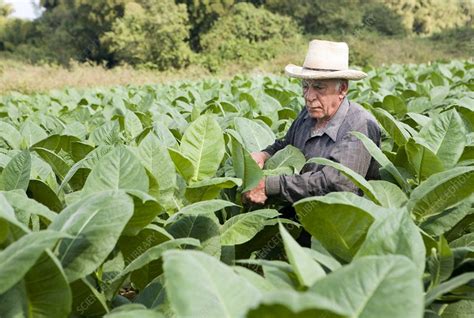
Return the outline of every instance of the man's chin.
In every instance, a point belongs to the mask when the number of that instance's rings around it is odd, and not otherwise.
[[[320,119],[324,117],[324,113],[321,111],[309,111],[308,109],[308,113],[309,117],[313,118],[314,119]]]

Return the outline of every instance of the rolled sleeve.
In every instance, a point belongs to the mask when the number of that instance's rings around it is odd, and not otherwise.
[[[267,196],[274,196],[280,194],[280,176],[267,176],[265,180],[265,191]]]

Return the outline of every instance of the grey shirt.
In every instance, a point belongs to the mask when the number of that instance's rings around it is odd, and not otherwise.
[[[345,98],[334,116],[321,131],[313,132],[317,120],[310,117],[305,107],[291,126],[285,137],[263,150],[271,155],[290,144],[300,149],[305,156],[307,160],[314,157],[323,157],[342,164],[368,179],[378,179],[378,165],[367,151],[362,142],[349,132],[357,131],[366,135],[380,147],[380,129],[374,117],[366,110],[358,104],[351,102]],[[268,176],[265,182],[266,194],[270,197],[275,196],[292,203],[306,197],[321,195],[336,191],[349,191],[359,193],[358,187],[332,167],[311,163],[304,166],[299,175],[287,176]]]

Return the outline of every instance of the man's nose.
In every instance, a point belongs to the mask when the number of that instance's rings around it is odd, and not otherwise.
[[[304,94],[304,98],[311,101],[317,98],[317,94],[316,89],[315,89],[310,86],[305,90]]]

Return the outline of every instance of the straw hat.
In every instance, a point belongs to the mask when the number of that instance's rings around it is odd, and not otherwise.
[[[349,49],[347,43],[343,42],[335,42],[319,40],[314,40],[309,43],[308,51],[303,66],[299,66],[290,64],[285,67],[285,71],[288,76],[305,79],[336,79],[359,80],[367,76],[367,74],[361,71],[353,70],[349,69],[348,65],[349,57]]]

